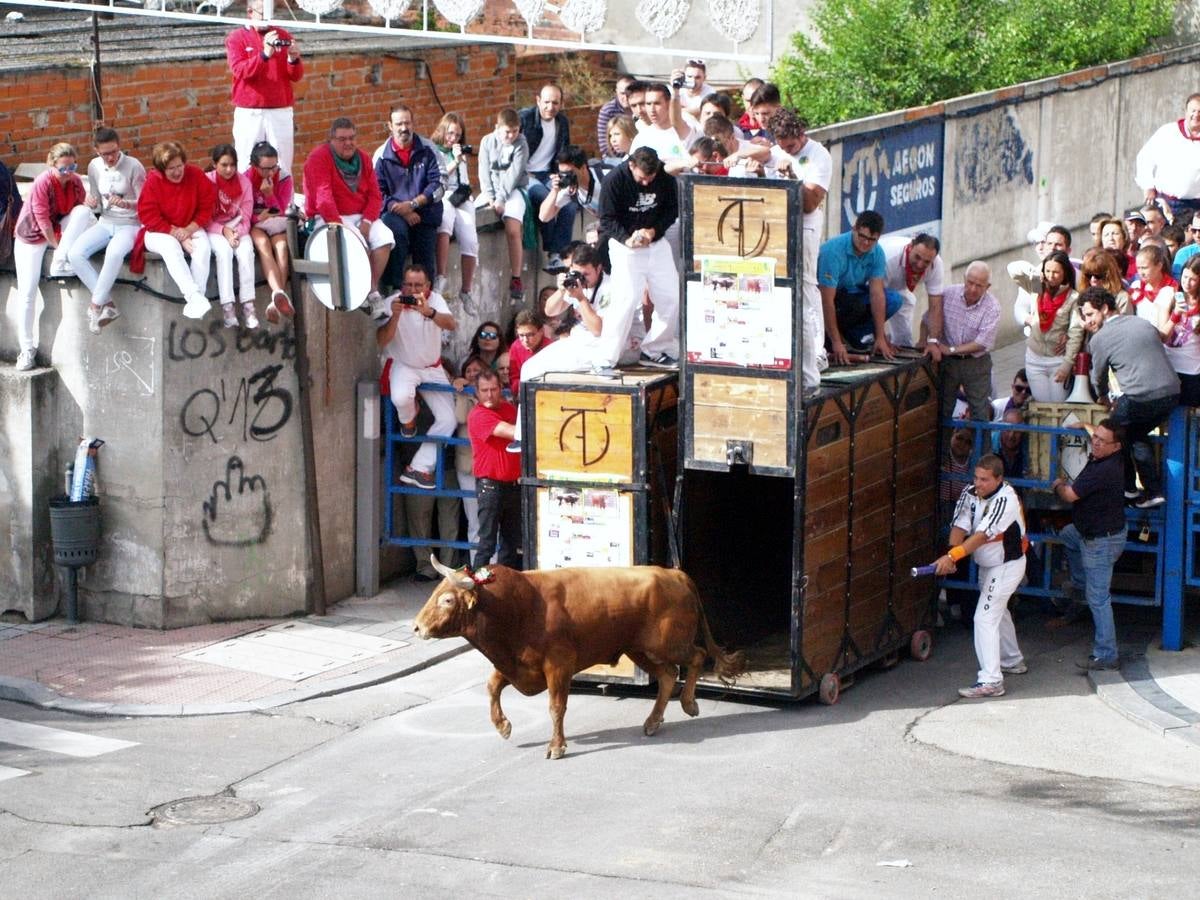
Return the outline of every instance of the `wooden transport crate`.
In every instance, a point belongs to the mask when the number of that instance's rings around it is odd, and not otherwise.
[[[1044,402],[1032,401],[1028,405],[1026,423],[1032,425],[1071,428],[1079,428],[1079,435],[1064,435],[1034,432],[1029,434],[1027,478],[1051,481],[1058,477],[1074,478],[1085,463],[1090,449],[1090,434],[1093,427],[1110,414],[1106,406],[1090,403]],[[1057,445],[1057,471],[1051,472],[1051,446]],[[1078,426],[1086,427],[1086,432]]]

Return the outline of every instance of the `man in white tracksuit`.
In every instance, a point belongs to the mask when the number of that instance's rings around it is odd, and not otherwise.
[[[949,539],[950,550],[935,562],[937,575],[952,575],[959,561],[971,554],[978,568],[979,598],[974,618],[974,638],[979,667],[977,680],[974,686],[958,690],[963,698],[978,699],[1002,696],[1005,692],[1003,675],[1025,674],[1027,667],[1018,644],[1008,603],[1025,574],[1026,528],[1020,501],[1012,487],[1004,481],[1003,462],[997,455],[986,454],[977,462],[972,485],[964,489],[956,506]]]

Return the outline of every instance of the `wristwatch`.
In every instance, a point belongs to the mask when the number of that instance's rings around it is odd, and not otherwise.
[[[947,351],[950,356],[955,356],[957,353],[957,348],[951,344]]]

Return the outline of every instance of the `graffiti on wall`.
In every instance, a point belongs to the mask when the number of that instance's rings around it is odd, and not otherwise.
[[[224,476],[213,483],[208,499],[202,503],[202,529],[209,543],[216,546],[243,547],[264,543],[271,533],[273,514],[269,491],[264,477],[258,474],[248,474],[240,457],[232,454],[226,462]]]
[[[988,199],[999,190],[1008,188],[1015,183],[1024,186],[1034,184],[1033,152],[1024,139],[1015,113],[1012,108],[986,115],[979,116],[963,124],[959,133],[955,167],[955,190],[962,203],[979,203]]]

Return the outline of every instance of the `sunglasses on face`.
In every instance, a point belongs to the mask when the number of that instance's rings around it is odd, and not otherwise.
[[[493,331],[482,331],[478,333],[481,340],[489,340],[498,339],[499,336],[497,332]]]
[[[78,169],[77,163],[62,164],[55,167],[59,174],[67,174],[74,173]]]
[[[1027,385],[1014,385],[1012,389],[1016,393],[1020,393],[1025,394],[1030,393],[1030,387]]]

